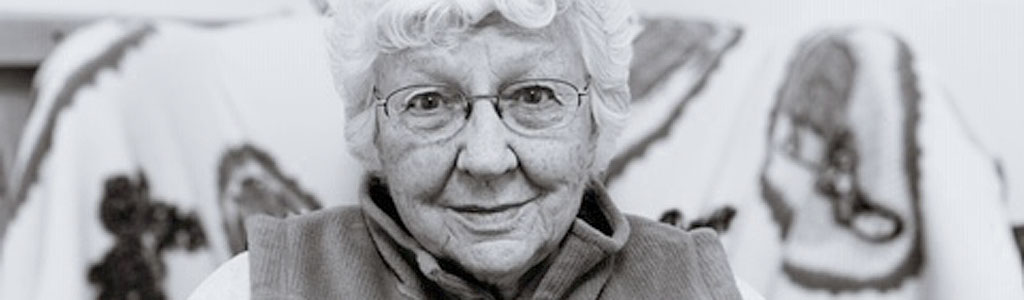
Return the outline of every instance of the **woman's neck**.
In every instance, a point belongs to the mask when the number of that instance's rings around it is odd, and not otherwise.
[[[528,269],[503,276],[497,276],[489,278],[477,278],[487,284],[492,286],[499,299],[514,299],[524,292],[535,290],[554,259],[557,249],[548,249],[548,253],[545,258]]]

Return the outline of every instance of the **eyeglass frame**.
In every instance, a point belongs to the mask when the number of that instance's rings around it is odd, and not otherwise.
[[[525,82],[536,81],[551,81],[566,84],[574,89],[576,96],[576,109],[583,105],[583,97],[590,95],[590,87],[592,82],[592,78],[589,74],[584,77],[584,85],[582,90],[570,81],[556,78],[529,78],[516,80],[504,83],[497,88],[498,94],[484,95],[469,95],[464,93],[462,89],[457,88],[458,94],[462,96],[466,112],[465,118],[469,118],[472,111],[472,103],[482,100],[488,100],[495,108],[503,123],[507,127],[506,123],[499,104],[502,98],[501,91],[511,86]],[[389,93],[385,97],[381,97],[380,89],[374,84],[372,88],[372,96],[375,98],[376,106],[382,107],[385,117],[391,118],[387,105],[393,96],[398,93],[407,89],[426,87],[451,87],[450,85],[442,84],[414,84],[398,88]],[[565,124],[550,128],[543,128],[547,130],[566,125]]]

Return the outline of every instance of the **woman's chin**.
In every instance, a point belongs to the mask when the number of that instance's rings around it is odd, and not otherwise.
[[[460,255],[456,258],[465,270],[482,280],[491,282],[493,278],[498,278],[508,276],[517,277],[528,270],[540,260],[538,253],[540,249],[538,245],[519,240],[490,240],[476,243],[455,251]]]

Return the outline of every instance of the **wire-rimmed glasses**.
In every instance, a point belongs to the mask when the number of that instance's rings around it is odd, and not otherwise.
[[[518,80],[502,85],[494,95],[468,95],[456,86],[440,84],[419,84],[402,87],[382,97],[380,91],[374,86],[373,93],[378,105],[382,106],[387,117],[398,121],[404,127],[428,139],[445,139],[454,135],[464,127],[472,111],[471,103],[480,100],[487,100],[493,103],[504,124],[515,132],[526,135],[534,135],[567,125],[573,120],[584,96],[588,95],[590,80],[589,75],[582,90],[566,80],[545,78]]]

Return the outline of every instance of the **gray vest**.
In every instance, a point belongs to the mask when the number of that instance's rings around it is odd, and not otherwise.
[[[254,217],[247,221],[250,259],[250,275],[253,299],[496,299],[490,292],[473,280],[449,271],[423,248],[377,204],[390,198],[370,191],[358,206],[333,208],[283,220],[269,217]],[[721,245],[713,231],[705,229],[688,232],[641,218],[620,214],[600,187],[588,190],[578,217],[547,268],[540,271],[520,294],[518,299],[741,299]]]

